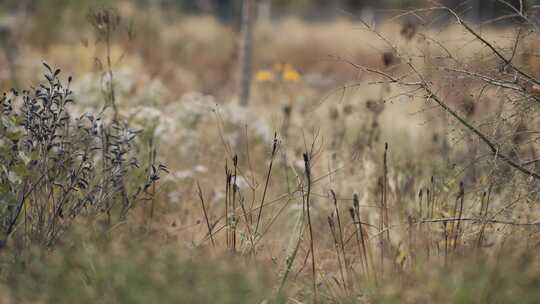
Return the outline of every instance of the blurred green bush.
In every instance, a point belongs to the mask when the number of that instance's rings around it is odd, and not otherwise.
[[[37,250],[30,250],[20,255],[3,254],[0,258],[0,289],[10,290],[8,295],[0,294],[0,300],[16,303],[175,303],[203,304],[208,303],[234,304],[239,303],[262,303],[271,299],[271,290],[267,280],[258,275],[251,275],[239,269],[230,270],[219,262],[212,262],[200,257],[192,260],[179,257],[177,249],[159,245],[153,248],[151,243],[142,246],[140,241],[131,241],[121,245],[110,242],[86,242],[76,239],[72,244],[51,251]]]

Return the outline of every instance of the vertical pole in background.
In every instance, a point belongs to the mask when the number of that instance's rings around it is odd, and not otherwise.
[[[156,13],[160,11],[161,7],[161,1],[159,0],[151,0],[150,3],[150,8],[153,13]]]
[[[254,1],[252,0],[243,0],[241,32],[239,46],[239,96],[240,106],[246,106],[249,104],[252,70],[253,33]]]
[[[271,18],[272,6],[271,0],[259,0],[257,4],[258,8],[257,9],[257,20],[258,24],[259,22],[264,23],[264,24],[269,22]]]
[[[8,27],[3,27],[0,23],[0,46],[4,54],[6,59],[10,77],[11,85],[12,88],[18,89],[18,80],[16,63],[17,59],[17,45],[13,33],[12,29]]]

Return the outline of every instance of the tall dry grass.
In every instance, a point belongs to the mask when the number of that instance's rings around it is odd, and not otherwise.
[[[250,108],[237,107],[234,100],[234,31],[209,17],[172,18],[158,13],[144,14],[127,5],[118,10],[136,25],[133,38],[125,26],[109,48],[116,87],[116,103],[121,118],[145,128],[144,136],[155,138],[158,154],[168,164],[172,174],[160,181],[155,199],[132,211],[127,220],[106,236],[105,246],[120,249],[88,254],[77,250],[103,241],[77,236],[56,249],[61,258],[38,251],[16,259],[5,254],[2,285],[12,293],[6,299],[29,302],[44,294],[42,301],[70,301],[71,295],[60,290],[37,288],[45,281],[61,282],[68,277],[83,278],[80,287],[91,302],[102,295],[111,301],[151,300],[183,301],[179,291],[197,295],[258,302],[267,301],[294,303],[436,303],[537,302],[538,259],[533,254],[539,243],[538,230],[537,182],[508,168],[483,149],[482,143],[417,91],[385,82],[349,63],[353,63],[392,75],[409,74],[408,62],[441,87],[437,91],[451,107],[485,129],[493,125],[490,116],[495,110],[517,117],[510,107],[498,107],[499,92],[489,91],[471,111],[463,98],[482,90],[482,82],[445,69],[451,59],[476,72],[493,73],[494,60],[485,46],[459,26],[420,28],[412,38],[404,37],[399,20],[384,22],[373,31],[360,23],[344,19],[329,23],[306,23],[292,18],[256,27],[255,69],[271,72],[272,79],[255,82]],[[102,45],[93,45],[89,28],[79,30],[81,36],[51,45],[46,54],[25,43],[17,61],[23,79],[32,79],[35,56],[44,56],[74,73],[74,94],[85,107],[95,107],[101,90],[99,72],[92,72],[96,57],[107,53]],[[534,55],[535,35],[516,48],[516,63],[535,75],[539,70]],[[515,29],[486,29],[481,35],[504,50],[513,48]],[[534,144],[534,138],[515,137],[519,125],[500,118],[500,137]],[[233,276],[200,268],[199,262],[233,269]],[[252,272],[263,274],[264,278],[249,285]],[[284,77],[285,70],[298,72],[299,79]],[[32,293],[25,295],[18,286],[30,285]],[[172,254],[166,257],[158,253],[163,247]],[[34,259],[36,254],[40,265],[25,264]],[[62,270],[59,274],[47,272],[51,268]],[[241,286],[229,286],[236,279]],[[148,36],[157,37],[150,45]],[[394,49],[378,36],[390,41]],[[443,49],[434,40],[445,43]]]

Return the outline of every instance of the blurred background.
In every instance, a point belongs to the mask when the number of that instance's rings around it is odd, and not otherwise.
[[[318,126],[317,119],[303,119],[307,113],[333,120],[335,111],[359,115],[346,128],[355,128],[376,118],[375,126],[386,140],[421,143],[402,147],[409,152],[428,152],[448,145],[444,130],[451,129],[430,111],[425,115],[409,115],[423,110],[423,104],[402,102],[419,99],[411,94],[372,82],[373,78],[353,65],[365,66],[394,73],[407,72],[406,60],[411,60],[433,81],[439,81],[449,103],[459,103],[479,90],[475,84],[460,78],[449,79],[437,66],[456,61],[470,69],[497,69],[498,64],[481,43],[475,39],[444,10],[436,9],[431,1],[397,0],[335,0],[260,0],[254,2],[252,57],[250,68],[251,114],[260,117],[252,125],[262,143],[272,138],[273,130],[296,132]],[[179,117],[189,116],[188,122],[200,123],[197,117],[209,114],[203,111],[217,104],[226,108],[236,104],[239,96],[239,79],[242,1],[238,0],[76,0],[2,0],[0,6],[0,88],[4,90],[34,85],[41,77],[43,60],[74,77],[73,87],[78,99],[77,111],[82,112],[100,107],[107,84],[108,60],[113,71],[118,103],[130,120],[152,120],[142,109],[150,110],[165,121],[157,130],[169,130],[160,136],[163,145],[175,145],[193,125],[177,126]],[[517,45],[515,41],[516,31],[524,22],[516,16],[515,8],[533,16],[537,10],[535,1],[447,0],[442,2],[480,30],[486,38],[513,57],[515,62],[534,75],[538,74],[540,64],[535,35],[531,34]],[[103,19],[96,13],[103,9],[109,11],[114,25],[110,30],[103,27]],[[179,168],[190,165],[189,157],[183,161],[175,159]],[[333,123],[323,124],[331,135],[336,129]],[[192,103],[198,107],[194,114],[186,110]],[[394,103],[383,111],[376,104]],[[221,158],[208,155],[209,159],[220,162]],[[425,129],[427,119],[433,128]],[[202,136],[214,142],[216,137]],[[237,125],[246,118],[237,118]],[[351,144],[357,140],[351,135]]]
[[[381,222],[379,231],[372,230],[374,248],[377,235],[383,235],[382,194],[387,188],[392,214],[390,223],[401,230],[392,230],[393,248],[384,260],[382,240],[380,272],[422,297],[429,290],[448,297],[448,269],[441,250],[448,247],[447,225],[419,226],[418,235],[433,235],[433,239],[408,245],[405,224],[419,218],[456,216],[457,201],[467,192],[465,216],[480,217],[464,229],[464,247],[481,248],[490,206],[490,216],[521,222],[540,213],[538,183],[503,162],[510,159],[540,173],[538,98],[540,94],[540,34],[538,1],[502,0],[444,0],[439,4],[426,0],[258,0],[253,2],[252,36],[247,43],[242,0],[0,0],[0,90],[40,88],[46,62],[65,84],[69,75],[74,104],[64,105],[77,123],[85,119],[84,113],[98,113],[101,126],[119,119],[139,134],[133,153],[142,156],[143,164],[155,169],[156,159],[168,166],[170,173],[160,179],[151,199],[140,203],[121,229],[150,237],[146,249],[161,249],[160,244],[174,244],[184,249],[210,247],[199,203],[203,191],[211,222],[229,227],[229,214],[222,202],[231,191],[225,190],[223,165],[238,164],[238,191],[252,207],[269,191],[263,220],[265,239],[253,252],[273,276],[273,288],[281,275],[278,265],[289,265],[289,233],[297,228],[305,200],[303,153],[309,153],[314,177],[313,214],[322,270],[336,273],[334,252],[326,217],[333,212],[328,190],[336,190],[344,214],[356,195],[367,223]],[[513,237],[523,236],[524,250],[532,252],[538,241],[508,225],[487,228],[485,247],[495,248],[497,243],[514,252]],[[416,271],[416,253],[427,250],[426,260],[440,262],[443,280],[434,280],[420,271],[425,287],[413,288],[404,270]],[[289,292],[302,298],[311,285],[306,265],[310,251],[304,242],[294,268],[300,269]],[[491,147],[449,114],[448,108],[495,141]],[[500,282],[492,279],[457,280],[472,298],[478,294],[469,282]],[[538,303],[525,292],[492,286],[489,290],[523,296],[531,303]],[[126,284],[127,295],[143,292],[144,283]],[[82,228],[101,229],[108,235],[114,229],[91,221]],[[534,282],[514,267],[516,277],[500,276],[519,286],[513,278]],[[450,7],[468,23],[469,29],[439,5]],[[437,106],[427,88],[435,92],[449,108]],[[414,300],[407,303],[455,303],[460,301]],[[432,211],[423,214],[423,192]],[[250,89],[249,103],[241,101],[245,89]],[[0,148],[11,153],[11,148],[0,138]],[[195,256],[200,251],[173,250]],[[493,249],[496,262],[506,259]],[[161,301],[154,299],[136,298],[142,303]],[[238,227],[250,229],[246,218]],[[401,303],[404,297],[397,296],[391,303]],[[489,303],[491,299],[462,303]],[[278,154],[270,151],[279,142]],[[509,156],[499,158],[499,149]],[[79,282],[61,274],[59,278]],[[243,249],[251,248],[244,238]],[[22,298],[28,291],[19,287]],[[225,258],[227,266],[237,266]],[[21,282],[34,282],[23,276]],[[220,234],[219,246],[225,248]]]
[[[0,41],[3,51],[0,61],[3,67],[0,73],[3,88],[10,87],[20,73],[32,75],[34,71],[29,69],[29,62],[23,59],[30,49],[49,51],[53,45],[63,50],[70,45],[80,52],[80,43],[87,47],[91,39],[91,25],[88,21],[88,11],[102,7],[115,7],[123,19],[116,42],[123,43],[129,40],[132,44],[129,49],[147,59],[156,59],[146,67],[153,73],[158,69],[167,75],[167,68],[161,69],[163,62],[172,59],[174,64],[215,64],[220,61],[220,71],[227,71],[226,66],[234,62],[236,46],[235,37],[241,29],[241,0],[81,0],[3,0],[0,4]],[[329,34],[342,35],[343,31],[358,32],[358,26],[352,25],[360,20],[375,25],[383,25],[387,19],[400,24],[408,21],[442,29],[449,25],[449,17],[445,14],[423,14],[422,19],[409,15],[393,18],[411,9],[432,6],[431,1],[419,0],[383,0],[379,1],[363,0],[296,0],[292,1],[272,0],[255,1],[255,18],[258,26],[255,40],[263,40],[278,32],[279,26],[287,24],[294,28],[293,22],[307,22]],[[508,15],[514,13],[510,7],[523,7],[524,12],[536,1],[445,0],[440,3],[453,9],[463,17],[475,22],[485,22],[488,27],[507,27],[520,22],[517,18]],[[342,51],[355,52],[342,45],[338,51],[323,52],[328,47],[339,48],[327,40],[318,50],[312,50],[315,54],[304,59],[316,59],[320,63],[322,55],[342,55]],[[220,47],[220,54],[200,54],[194,51],[197,43],[211,44],[215,39]],[[255,67],[269,65],[268,53],[255,51]],[[315,37],[322,31],[309,31],[299,38],[309,40],[303,45],[316,44]],[[205,89],[216,94],[215,80],[208,79],[205,83]],[[331,27],[345,22],[352,24],[348,29]],[[297,62],[299,68],[309,69],[314,67],[304,62]],[[286,61],[292,59],[278,58],[279,52],[269,61]],[[280,36],[280,40],[287,39],[287,35]],[[274,44],[284,43],[278,41],[268,41]],[[202,50],[209,53],[215,48]],[[163,43],[171,47],[158,47]],[[89,67],[85,62],[82,67]]]
[[[429,6],[433,5],[432,1],[425,0],[303,0],[261,0],[256,2],[258,14],[261,18],[276,18],[292,14],[313,20],[339,17],[345,14],[360,17],[364,14],[374,14],[378,16],[388,15],[388,10],[403,10]],[[208,14],[217,16],[221,20],[227,22],[236,22],[241,12],[241,0],[133,0],[129,2],[146,9],[162,9],[179,13],[192,14]],[[443,0],[438,3],[466,14],[466,16],[480,20],[487,20],[506,15],[511,11],[509,5],[516,7],[534,5],[535,0],[527,0],[523,1],[517,0],[500,1],[478,0],[463,1],[459,0]],[[51,12],[70,8],[81,9],[88,5],[111,4],[124,1],[118,0],[83,0],[79,1],[71,0],[4,0],[0,5],[3,14],[25,10],[29,10],[33,12],[43,12],[47,10]]]

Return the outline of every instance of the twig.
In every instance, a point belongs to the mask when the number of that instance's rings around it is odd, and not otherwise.
[[[208,231],[212,244],[212,245],[215,249],[215,242],[213,236],[212,229],[207,212],[204,201],[202,190],[198,181],[197,182],[198,194],[200,199],[202,208],[207,225]]]
[[[467,31],[480,41],[486,46],[498,57],[508,66],[509,66],[524,77],[538,85],[540,85],[540,81],[539,81],[527,73],[520,69],[516,67],[512,64],[511,60],[508,59],[500,52],[489,42],[474,30],[472,29],[470,25],[462,20],[454,11],[447,7],[441,8],[447,11],[455,17],[458,23],[464,27]]]
[[[333,215],[335,214],[333,212],[332,215],[328,216],[328,218],[327,218],[334,244],[335,249],[338,262],[338,265],[341,278],[344,290],[347,291],[347,287],[348,285],[344,275],[342,263],[341,256],[339,241],[336,231]]]
[[[464,198],[465,195],[463,182],[461,182],[459,187],[460,187],[459,193],[458,194],[459,202],[460,208],[459,206],[459,211],[457,224],[454,239],[454,251],[457,249],[460,232],[460,225],[463,212]]]
[[[311,182],[311,176],[310,159],[307,152],[303,154],[305,169],[305,173],[307,181],[306,207],[310,239],[310,246],[312,261],[312,282],[314,294],[314,303],[318,303],[318,296],[316,280],[316,266],[315,257],[314,244],[312,224],[310,213],[310,204]]]
[[[339,243],[341,247],[341,252],[343,256],[344,262],[345,267],[347,275],[347,279],[349,279],[348,272],[350,268],[346,254],[345,249],[343,237],[343,231],[340,217],[340,213],[335,192],[333,190],[329,190],[332,196],[333,201],[337,220],[338,228],[339,239]]]
[[[260,206],[257,218],[256,229],[255,227],[254,235],[256,235],[258,231],[259,226],[262,214],[262,210],[263,208],[270,179],[274,158],[277,151],[278,143],[277,137],[277,133],[275,133],[274,137],[272,150],[270,163],[269,166],[266,178],[265,186],[264,188]]]

